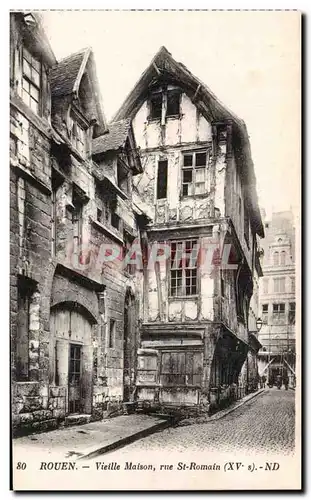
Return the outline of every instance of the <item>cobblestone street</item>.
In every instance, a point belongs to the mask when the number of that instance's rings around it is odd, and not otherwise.
[[[192,450],[211,452],[210,451],[226,452],[234,450],[241,451],[271,452],[289,454],[293,452],[295,437],[294,433],[295,421],[295,391],[289,390],[266,389],[267,390],[228,415],[218,420],[206,423],[167,429],[140,440],[124,448],[126,452],[135,452],[140,450],[165,451],[176,451],[180,452]]]

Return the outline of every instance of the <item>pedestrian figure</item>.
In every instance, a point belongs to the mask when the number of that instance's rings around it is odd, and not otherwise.
[[[286,373],[283,378],[283,382],[285,387],[285,390],[288,390],[289,380],[288,374]]]
[[[276,384],[278,389],[281,389],[282,383],[282,378],[280,374],[278,374],[276,378]]]
[[[265,374],[264,376],[263,374],[261,378],[262,383],[262,387],[265,388],[266,378]]]

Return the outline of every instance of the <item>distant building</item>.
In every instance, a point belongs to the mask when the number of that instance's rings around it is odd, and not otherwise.
[[[293,215],[291,211],[273,213],[271,220],[265,222],[265,239],[261,241],[264,250],[263,263],[263,277],[260,281],[259,298],[261,318],[264,322],[258,338],[263,346],[259,353],[259,374],[264,374],[269,382],[273,383],[277,375],[288,376],[291,385],[295,384],[295,319],[296,311],[295,288],[295,231]]]

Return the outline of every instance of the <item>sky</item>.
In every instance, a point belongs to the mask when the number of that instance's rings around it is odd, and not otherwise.
[[[94,52],[99,83],[106,117],[110,121],[159,48],[164,45],[176,60],[185,64],[189,70],[205,83],[224,104],[245,121],[248,129],[257,180],[257,188],[260,206],[265,207],[268,219],[272,211],[288,210],[291,206],[296,214],[299,209],[300,167],[300,41],[299,14],[294,12],[266,11],[246,11],[234,12],[222,11],[46,11],[42,12],[45,29],[57,60],[90,45]]]

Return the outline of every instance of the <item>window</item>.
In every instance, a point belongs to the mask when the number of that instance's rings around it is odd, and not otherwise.
[[[136,268],[135,261],[135,253],[131,251],[132,246],[134,239],[134,238],[125,231],[123,231],[123,238],[124,242],[123,249],[123,261],[125,258],[130,259],[130,261],[126,260],[127,264],[125,268],[126,272],[131,275],[135,274],[135,266]],[[133,259],[133,263],[131,263],[131,259]],[[125,256],[130,255],[127,257]]]
[[[83,206],[82,202],[78,199],[74,199],[73,202],[74,208],[72,213],[73,235],[73,251],[75,255],[80,255],[81,248],[82,242],[82,237],[83,223],[82,218]]]
[[[279,264],[279,252],[277,251],[275,251],[273,255],[273,264],[274,266],[278,266]]]
[[[286,253],[285,251],[281,251],[280,256],[280,264],[281,266],[285,266],[286,262]]]
[[[294,293],[295,293],[295,277],[291,277],[291,292]]]
[[[108,340],[108,346],[109,348],[113,348],[115,345],[115,338],[116,322],[114,319],[110,319],[109,323]]]
[[[276,319],[281,319],[284,317],[285,313],[285,304],[283,303],[276,303],[278,304],[273,304],[273,318]]]
[[[225,125],[218,125],[217,130],[217,138],[218,142],[225,142],[227,139],[227,126]]]
[[[269,280],[268,278],[264,278],[263,283],[263,294],[268,294],[269,292]]]
[[[221,285],[221,297],[225,297],[225,281],[221,270],[221,279],[220,277]]]
[[[284,293],[285,291],[285,278],[274,278],[274,293]]]
[[[160,119],[168,117],[177,117],[180,113],[180,91],[176,89],[177,90],[166,90],[162,90],[164,91],[154,92],[151,96],[149,100],[150,114],[150,119]]]
[[[201,385],[201,381],[203,368],[202,357],[202,353],[198,352],[162,352],[161,360],[160,383],[165,386],[176,385]]]
[[[85,136],[85,130],[75,121],[73,121],[72,132],[72,143],[73,145],[79,153],[83,156],[85,156],[86,151]]]
[[[170,296],[175,297],[196,295],[198,290],[197,275],[197,257],[198,255],[197,240],[188,240],[186,241],[171,242],[170,285]]]
[[[157,199],[163,199],[167,198],[167,168],[168,164],[167,160],[163,161],[159,161],[158,164],[157,185]]]
[[[295,302],[291,302],[293,303],[289,303],[289,324],[295,324],[295,310],[296,312]]]
[[[167,103],[166,116],[168,116],[166,117],[179,115],[180,111],[180,92],[172,91],[168,91],[167,96]]]
[[[206,151],[202,152],[186,153],[183,156],[182,179],[182,196],[191,196],[205,193],[206,168],[207,160],[207,152]]]
[[[36,59],[23,47],[22,88],[22,99],[35,113],[39,114],[40,91],[41,81],[41,63]]]
[[[125,166],[122,165],[121,162],[118,162],[117,167],[117,176],[118,186],[123,192],[128,193],[129,191],[129,173]]]
[[[120,218],[116,213],[112,212],[111,215],[111,226],[118,230],[120,229]]]
[[[268,321],[268,304],[263,304],[262,307],[262,317],[263,323],[267,323]]]
[[[152,95],[150,99],[150,118],[153,119],[157,119],[161,118],[162,114],[162,93],[160,92]]]

